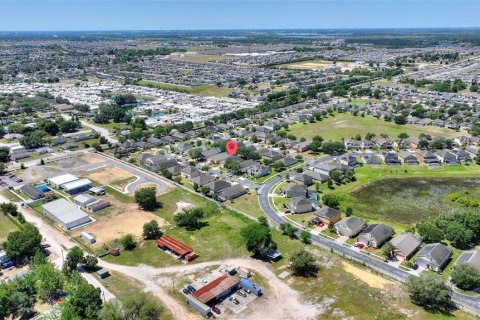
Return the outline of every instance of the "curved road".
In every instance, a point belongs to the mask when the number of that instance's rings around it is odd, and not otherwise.
[[[337,253],[344,256],[357,261],[385,275],[398,281],[405,282],[411,275],[410,273],[394,266],[379,260],[367,254],[358,252],[346,247],[341,244],[318,235],[311,234],[311,240],[313,244],[328,250],[332,250]],[[259,203],[262,210],[274,223],[278,225],[286,222],[271,206],[269,202],[269,194],[274,186],[281,182],[284,179],[280,176],[278,176],[264,184],[259,193]],[[463,295],[453,292],[451,296],[453,301],[461,308],[480,317],[480,297],[473,297]],[[330,160],[325,157],[318,161],[323,162]]]

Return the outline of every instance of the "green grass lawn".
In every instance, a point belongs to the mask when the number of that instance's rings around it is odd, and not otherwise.
[[[417,138],[421,133],[429,134],[433,136],[437,136],[452,137],[462,135],[463,133],[454,131],[444,128],[429,126],[403,125],[397,125],[392,122],[387,122],[382,119],[377,119],[370,116],[360,117],[362,116],[354,116],[349,113],[337,113],[334,117],[329,117],[321,121],[314,123],[297,123],[290,126],[289,131],[298,138],[303,137],[310,141],[313,136],[320,135],[326,140],[334,140],[349,139],[359,134],[363,137],[369,132],[374,133],[378,137],[383,133],[388,135],[390,139],[394,139],[402,132],[406,132],[411,137]]]
[[[10,191],[8,190],[3,190],[2,192],[1,190],[1,195],[9,200],[9,201],[14,202],[19,202],[23,200],[16,195]]]
[[[258,199],[257,195],[255,191],[251,191],[250,193],[235,199],[231,203],[230,201],[226,202],[227,205],[249,214],[255,217],[259,217],[264,216],[263,212],[259,206]]]
[[[18,230],[17,226],[10,218],[5,215],[1,213],[0,214],[0,243],[4,243],[3,242],[7,237],[9,233]]]
[[[462,190],[469,189],[471,198],[480,193],[480,185],[474,180],[466,178],[480,177],[480,167],[475,165],[468,166],[442,166],[438,167],[416,166],[403,166],[394,168],[386,166],[370,167],[365,166],[354,170],[358,181],[345,185],[339,186],[332,190],[324,188],[322,192],[337,194],[341,199],[341,208],[343,212],[350,205],[354,210],[354,214],[367,219],[370,223],[379,222],[387,222],[399,232],[403,232],[410,225],[417,222],[429,220],[443,214],[460,210],[480,210],[480,208],[465,208],[453,203],[446,197],[450,194]]]
[[[156,82],[152,81],[142,80],[138,82],[138,85],[148,87],[155,88],[163,90],[179,92],[199,95],[204,96],[224,97],[231,93],[232,89],[210,85],[206,85],[188,86],[172,84]]]

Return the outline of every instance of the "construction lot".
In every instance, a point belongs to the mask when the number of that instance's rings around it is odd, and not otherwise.
[[[108,193],[100,198],[110,202],[111,206],[94,213],[89,214],[96,220],[96,222],[74,230],[73,237],[79,237],[81,232],[88,232],[96,238],[96,242],[90,246],[94,248],[101,248],[102,246],[122,237],[127,234],[133,234],[137,239],[141,237],[144,224],[153,220],[156,220],[162,229],[169,225],[165,220],[151,213],[139,209],[137,204],[133,202],[129,203],[122,202],[113,195]]]

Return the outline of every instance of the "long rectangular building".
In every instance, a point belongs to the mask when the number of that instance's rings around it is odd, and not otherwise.
[[[61,185],[77,180],[79,179],[75,176],[71,174],[63,174],[65,175],[61,175],[53,177],[49,179],[48,180],[48,184],[57,189],[61,187]]]
[[[76,205],[62,198],[42,205],[43,212],[56,222],[62,226],[63,228],[68,230],[82,225],[87,223],[91,221],[91,218]]]

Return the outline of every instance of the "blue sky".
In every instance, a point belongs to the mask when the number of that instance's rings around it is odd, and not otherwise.
[[[72,0],[0,0],[0,31],[119,30],[243,29],[347,28],[392,28],[453,27],[480,27],[480,0],[474,0],[251,0]]]

